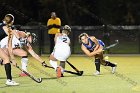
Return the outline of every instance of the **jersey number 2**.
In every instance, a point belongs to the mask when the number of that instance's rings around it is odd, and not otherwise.
[[[63,38],[63,42],[66,43],[67,43],[67,38]]]

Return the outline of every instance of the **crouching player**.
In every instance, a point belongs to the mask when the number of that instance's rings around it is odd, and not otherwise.
[[[17,31],[17,33],[21,39],[24,39],[20,41],[23,41],[21,42],[20,43],[19,39],[17,39],[14,35],[12,41],[13,54],[18,56],[22,57],[21,59],[22,69],[26,71],[27,71],[28,56],[28,54],[25,50],[21,49],[24,48],[38,61],[43,65],[41,66],[46,66],[48,65],[44,62],[46,61],[44,61],[34,52],[32,48],[31,43],[35,43],[36,39],[36,35],[33,33],[31,34],[30,32],[26,33],[22,31]],[[0,43],[1,43],[1,47],[6,47],[8,41],[8,37],[4,37],[6,38],[2,39]],[[26,76],[26,74],[22,72],[21,72],[20,76]]]
[[[112,67],[112,73],[115,73],[115,70],[117,65],[112,63],[108,61],[105,61],[103,55],[103,48],[105,47],[104,43],[100,40],[97,39],[93,36],[88,36],[88,34],[87,33],[83,33],[79,35],[79,40],[81,43],[81,48],[84,53],[88,56],[91,57],[95,57],[95,62],[96,70],[95,75],[99,75],[100,73],[100,64],[105,65],[103,66],[108,66]]]
[[[60,78],[61,76],[61,74],[62,76],[64,72],[64,68],[62,68],[62,67],[57,65],[57,61],[60,61],[60,64],[64,63],[68,58],[71,54],[70,45],[69,47],[70,43],[70,40],[68,36],[70,34],[71,30],[71,28],[67,25],[65,25],[62,30],[62,33],[59,33],[55,35],[55,46],[53,51],[51,55],[50,56],[50,63],[53,68],[54,66],[55,71],[57,71],[57,77]]]

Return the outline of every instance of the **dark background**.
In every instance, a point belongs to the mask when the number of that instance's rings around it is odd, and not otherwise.
[[[14,15],[15,17],[15,24],[26,25],[35,25],[39,23],[46,25],[48,18],[50,18],[50,14],[53,10],[54,11],[57,13],[58,17],[60,17],[62,21],[62,25],[66,24],[73,25],[79,25],[83,26],[88,25],[101,25],[103,24],[100,20],[96,18],[96,16],[105,20],[105,22],[114,25],[139,25],[140,21],[140,0],[0,0],[0,19],[2,20],[5,14],[10,13]]]
[[[13,24],[17,25],[17,29],[25,31],[25,30],[31,32],[35,33],[38,37],[38,41],[33,45],[34,50],[41,55],[42,54],[50,53],[49,52],[49,42],[48,31],[46,26],[47,22],[50,17],[50,13],[54,11],[55,11],[60,18],[62,22],[62,26],[66,24],[70,25],[72,29],[72,32],[70,36],[71,42],[71,47],[72,53],[77,54],[79,54],[83,53],[80,48],[80,45],[78,41],[78,35],[81,33],[85,32],[96,37],[97,38],[103,40],[107,47],[111,44],[115,43],[115,40],[119,40],[119,45],[107,51],[107,53],[112,54],[140,54],[140,4],[140,0],[0,0],[0,20],[4,19],[5,14],[10,13],[14,15],[15,17],[15,23]]]

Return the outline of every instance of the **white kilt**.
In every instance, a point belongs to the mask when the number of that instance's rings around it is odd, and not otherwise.
[[[66,44],[62,44],[64,45],[60,44],[62,45],[56,44],[55,46],[52,54],[57,60],[62,61],[66,61],[71,54],[70,46]]]

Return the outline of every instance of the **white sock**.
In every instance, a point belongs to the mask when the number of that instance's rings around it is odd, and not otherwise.
[[[64,68],[61,67],[61,71],[63,75],[65,70],[64,69]]]
[[[57,68],[57,61],[54,61],[50,60],[50,63],[52,67],[56,70]]]
[[[21,59],[22,69],[26,71],[27,71],[27,68],[28,58],[23,58]]]

